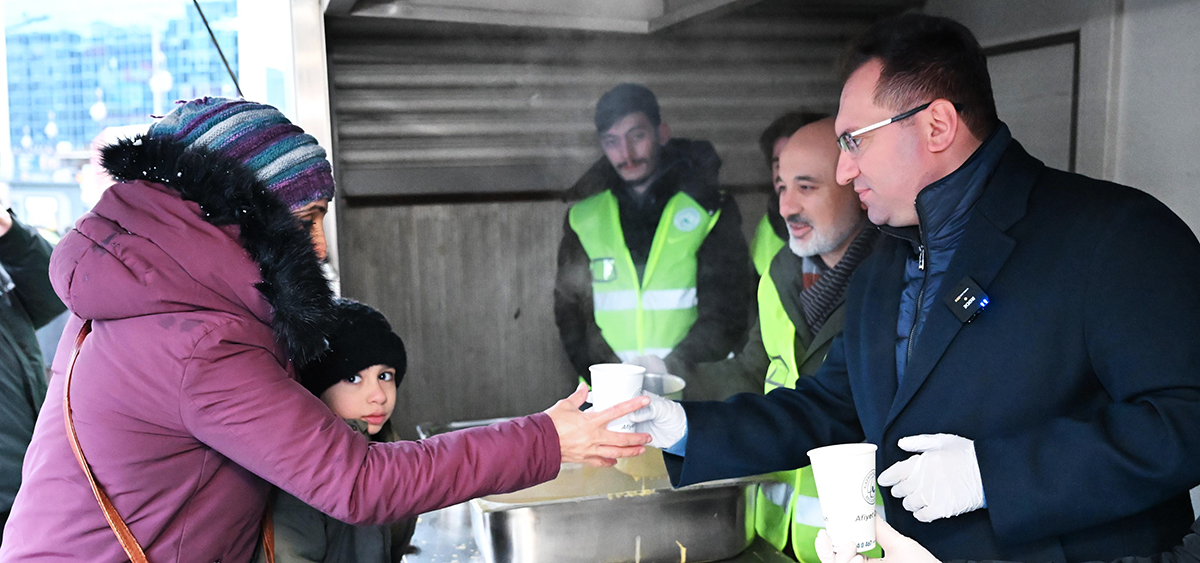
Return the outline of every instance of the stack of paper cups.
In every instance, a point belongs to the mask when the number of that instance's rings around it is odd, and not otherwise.
[[[592,386],[590,401],[596,409],[605,409],[640,395],[643,388],[643,381],[646,369],[640,366],[625,364],[597,364],[589,367]],[[607,429],[618,432],[634,432],[634,423],[630,421],[627,415],[616,419],[609,423]]]
[[[857,443],[827,446],[808,451],[827,532],[836,552],[841,553],[865,552],[875,547],[876,489],[875,453],[877,448],[874,444]]]

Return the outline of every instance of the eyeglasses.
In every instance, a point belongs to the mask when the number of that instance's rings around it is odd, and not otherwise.
[[[933,103],[931,101],[912,109],[890,118],[851,132],[844,133],[838,137],[837,142],[840,149],[852,155],[857,155],[859,151],[861,141],[860,136],[871,131],[878,129],[890,124],[910,117],[929,107]]]

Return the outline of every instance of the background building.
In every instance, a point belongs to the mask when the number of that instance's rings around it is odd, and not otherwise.
[[[164,19],[151,12],[120,25],[100,20],[81,22],[62,9],[51,12],[42,2],[11,0],[6,4],[5,50],[11,166],[8,195],[11,205],[21,218],[49,232],[62,232],[95,201],[92,197],[81,197],[79,185],[93,170],[89,160],[91,143],[104,129],[150,122],[153,116],[167,113],[174,101],[208,95],[237,96],[237,91],[195,5],[180,2],[175,17]],[[199,2],[234,72],[238,67],[237,0],[211,0]]]

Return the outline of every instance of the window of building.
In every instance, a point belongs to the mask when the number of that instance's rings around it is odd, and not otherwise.
[[[143,132],[154,117],[168,113],[177,101],[204,96],[238,97],[238,84],[245,97],[274,105],[290,115],[293,102],[291,56],[291,42],[288,0],[198,0],[168,0],[5,0],[0,18],[6,31],[0,70],[6,85],[0,92],[0,203],[12,207],[20,220],[38,227],[52,242],[97,201],[109,182],[99,171],[96,148]],[[290,80],[274,80],[280,74]]]

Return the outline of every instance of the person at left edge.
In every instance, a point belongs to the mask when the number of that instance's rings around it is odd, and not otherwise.
[[[21,482],[21,467],[34,430],[34,424],[46,393],[46,375],[35,330],[47,324],[66,308],[55,294],[49,280],[48,268],[52,247],[35,229],[17,221],[10,211],[0,211],[0,530],[4,525]]]
[[[597,103],[594,122],[604,154],[566,194],[566,200],[574,202],[568,210],[559,251],[554,312],[564,346],[576,373],[586,380],[591,364],[621,361],[643,364],[650,372],[682,373],[692,364],[725,358],[747,333],[754,278],[736,202],[717,187],[720,160],[709,142],[672,138],[653,93],[642,85],[620,84],[603,95]]]

